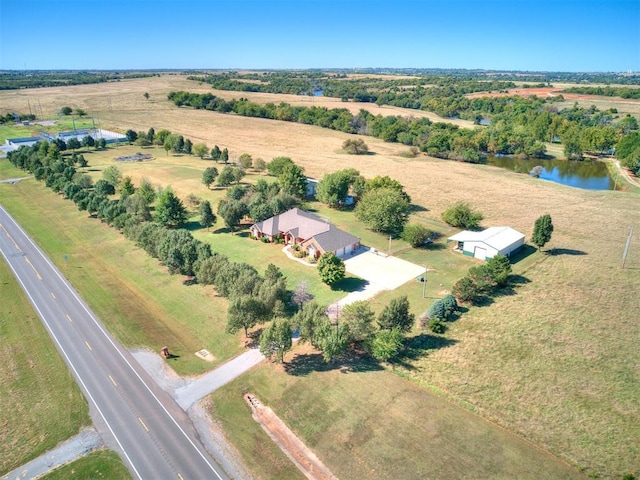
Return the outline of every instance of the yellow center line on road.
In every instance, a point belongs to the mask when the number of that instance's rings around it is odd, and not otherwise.
[[[52,292],[50,292],[51,295],[53,299],[56,299],[55,294]]]
[[[89,343],[85,341],[85,343],[89,350],[92,350],[92,348],[89,344]]]
[[[72,322],[72,319],[71,318],[67,313],[66,317],[69,322]]]
[[[141,424],[148,433],[149,431],[149,429],[148,428],[142,419],[140,417],[138,418]]]
[[[180,473],[177,473],[177,475],[179,479],[180,480],[184,480],[184,479]]]
[[[108,375],[109,380],[110,379],[114,386],[117,386],[117,384],[111,375]]]
[[[6,236],[11,240],[17,250],[21,252],[22,251],[18,245],[15,241],[2,224],[0,224],[0,228],[4,231]]]
[[[32,268],[36,275],[39,280],[42,280],[42,278],[38,271],[37,271],[28,258],[28,257],[24,256],[25,260],[30,266]]]

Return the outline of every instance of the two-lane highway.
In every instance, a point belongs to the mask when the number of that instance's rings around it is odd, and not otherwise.
[[[36,310],[91,406],[96,426],[107,443],[116,447],[135,479],[228,479],[227,475],[209,455],[199,440],[189,419],[170,396],[160,390],[125,349],[115,341],[65,278],[8,213],[0,205],[0,251]]]

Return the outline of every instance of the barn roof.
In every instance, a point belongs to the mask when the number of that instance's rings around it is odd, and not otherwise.
[[[501,227],[490,227],[480,232],[468,231],[462,231],[455,235],[448,237],[447,241],[453,241],[466,242],[475,241],[484,243],[497,250],[501,250],[525,238],[525,235],[510,227],[503,226]]]

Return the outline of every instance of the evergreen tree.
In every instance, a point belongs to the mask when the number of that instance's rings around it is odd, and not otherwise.
[[[212,225],[216,223],[216,217],[211,208],[210,202],[205,200],[201,203],[199,209],[200,217],[200,224],[205,227],[209,230]]]
[[[539,251],[544,245],[550,241],[554,228],[551,217],[548,213],[538,218],[535,222],[534,229],[531,240],[538,247]]]
[[[381,330],[397,330],[403,333],[408,333],[413,327],[415,320],[415,315],[409,312],[409,302],[406,296],[402,296],[391,301],[381,312],[378,319],[378,324]]]
[[[187,212],[181,200],[175,195],[170,187],[167,187],[158,197],[158,202],[155,213],[155,220],[163,226],[171,227],[175,227],[185,222],[187,218]]]

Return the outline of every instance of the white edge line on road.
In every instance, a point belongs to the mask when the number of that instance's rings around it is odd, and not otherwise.
[[[45,324],[50,334],[53,338],[66,359],[68,364],[73,371],[102,418],[125,456],[129,462],[138,478],[142,480],[141,476],[122,445],[100,408],[94,399],[86,385],[77,371],[46,319],[20,277],[9,261],[4,251],[0,250],[7,264],[12,271],[15,277],[21,285],[23,290],[29,298],[33,306],[37,311],[40,317]]]
[[[16,227],[22,232],[25,237],[40,254],[41,256],[70,292],[78,301],[82,307],[87,313],[107,339],[153,397],[167,415],[215,474],[219,480],[222,480],[222,478],[213,466],[182,428],[179,424],[158,398],[123,354],[85,304],[83,300],[79,297],[66,279],[60,273],[38,246],[34,243],[24,230],[2,206],[0,207]]]

